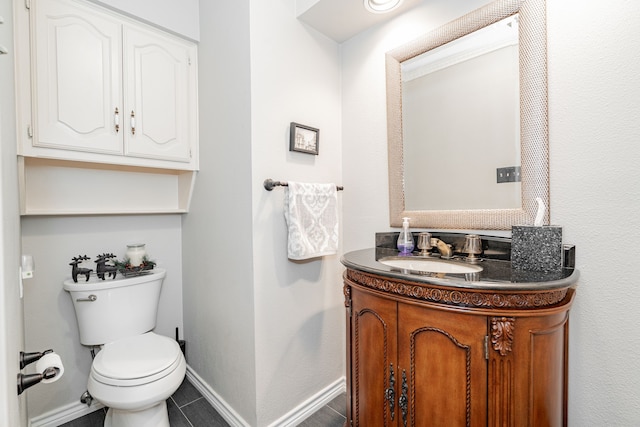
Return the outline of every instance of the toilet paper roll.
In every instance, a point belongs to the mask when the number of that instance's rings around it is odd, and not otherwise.
[[[64,372],[64,368],[60,357],[57,353],[53,352],[45,355],[37,361],[35,368],[38,373],[42,374],[47,368],[52,368],[56,371],[56,375],[52,378],[42,380],[41,383],[51,383],[56,381],[62,376]]]

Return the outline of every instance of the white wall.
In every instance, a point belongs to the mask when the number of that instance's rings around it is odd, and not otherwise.
[[[191,211],[183,220],[184,262],[185,328],[192,350],[187,352],[189,364],[211,387],[213,391],[250,426],[266,426],[281,418],[322,389],[339,380],[344,374],[344,332],[339,255],[297,264],[287,260],[282,187],[268,193],[262,186],[264,179],[341,182],[340,99],[339,53],[337,44],[306,28],[295,19],[295,1],[281,0],[274,2],[228,2],[222,5],[201,1],[200,88],[200,115],[201,163]],[[320,156],[288,152],[288,133],[291,120],[320,128]],[[214,274],[203,275],[203,264]]]
[[[126,0],[88,0],[137,18],[151,24],[165,29],[196,41],[199,40],[199,35],[200,29],[198,15],[198,0],[138,0],[134,1]]]
[[[175,326],[183,330],[182,314],[181,228],[179,215],[157,215],[153,216],[27,217],[22,218],[22,253],[33,255],[36,267],[34,278],[25,280],[25,348],[29,351],[40,351],[52,348],[60,355],[65,366],[65,374],[55,383],[38,385],[26,391],[29,416],[31,418],[79,401],[80,395],[86,390],[91,361],[89,348],[80,345],[75,313],[69,294],[62,289],[62,281],[71,276],[71,258],[85,254],[91,257],[90,265],[98,254],[112,252],[120,259],[124,258],[127,244],[141,242],[145,243],[149,257],[167,270],[160,299],[156,332],[174,338]]]
[[[640,4],[630,1],[610,2],[548,1],[548,37],[551,188],[551,222],[564,227],[564,241],[577,245],[577,263],[581,273],[577,296],[571,316],[569,418],[570,426],[627,426],[640,424],[640,401],[636,398],[640,387],[640,336],[637,331],[640,316],[633,302],[640,301],[640,288],[637,284],[636,263],[630,244],[640,232],[638,213],[640,206],[640,170],[636,164],[640,156],[640,121],[640,63],[637,59],[640,41],[636,23],[640,21]],[[343,175],[345,187],[351,190],[344,201],[345,234],[344,241],[345,251],[371,246],[374,232],[388,229],[384,66],[384,52],[456,16],[434,9],[426,4],[390,23],[354,37],[343,45]],[[467,2],[470,9],[481,5],[484,1]]]
[[[204,0],[200,2],[201,36],[199,55],[200,172],[197,177],[190,213],[183,217],[184,315],[188,363],[222,400],[250,425],[256,425],[254,306],[251,206],[252,173],[251,168],[251,118],[249,46],[249,1],[215,2]]]
[[[551,221],[564,226],[565,240],[577,245],[577,260],[581,277],[571,320],[570,373],[570,419],[573,426],[598,425],[625,426],[640,425],[640,360],[637,356],[640,352],[640,312],[633,306],[640,298],[637,276],[637,264],[633,252],[625,250],[640,232],[640,169],[637,164],[640,154],[640,63],[636,55],[640,48],[640,35],[636,27],[640,19],[639,2],[617,1],[612,3],[571,1],[548,2],[550,148],[551,152]]]
[[[0,0],[0,14],[4,19],[4,23],[0,25],[0,44],[9,49],[9,54],[0,56],[0,192],[2,196],[0,200],[0,366],[0,426],[19,426],[26,421],[26,409],[24,394],[19,399],[16,393],[16,376],[19,371],[19,351],[23,349],[23,336],[22,319],[23,305],[19,295],[18,273],[20,250],[20,228],[18,210],[16,148],[15,110],[13,78],[14,56],[13,42],[12,5],[10,0]]]
[[[283,213],[283,187],[267,192],[262,185],[264,179],[311,182],[342,182],[342,155],[340,89],[341,85],[339,48],[337,44],[295,20],[295,0],[251,1],[252,174],[254,285],[255,293],[257,404],[257,425],[264,427],[344,375],[344,311],[339,254],[305,262],[292,262],[287,259],[286,231]],[[320,129],[318,156],[289,151],[289,122],[296,122]],[[337,196],[340,210],[344,196],[353,190],[348,187]]]

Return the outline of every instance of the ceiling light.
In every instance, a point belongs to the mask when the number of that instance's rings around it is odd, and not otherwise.
[[[375,13],[385,13],[393,10],[399,6],[402,2],[402,0],[364,0],[364,5],[366,9],[370,12]]]

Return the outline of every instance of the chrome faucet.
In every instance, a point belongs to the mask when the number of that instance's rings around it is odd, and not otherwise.
[[[431,241],[431,245],[436,247],[440,253],[441,254],[441,258],[445,259],[449,259],[453,257],[454,252],[452,246],[447,244],[443,241],[437,238],[432,238]]]

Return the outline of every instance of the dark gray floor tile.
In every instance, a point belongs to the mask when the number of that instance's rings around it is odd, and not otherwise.
[[[166,400],[171,427],[229,427],[229,425],[201,395],[194,386],[185,379],[183,383],[173,396]],[[309,418],[301,423],[300,427],[343,427],[346,418],[346,394],[342,393]],[[59,427],[103,427],[105,415],[105,410],[101,409],[65,424]]]
[[[343,427],[346,418],[334,410],[328,407],[329,406],[324,406],[318,411],[309,418],[302,422],[298,427]]]
[[[194,427],[229,427],[229,425],[206,400],[203,398],[180,408]]]
[[[176,392],[172,396],[175,403],[178,407],[181,407],[196,400],[202,396],[198,390],[185,378],[180,386]]]
[[[171,427],[191,427],[191,426],[185,416],[170,397],[167,401],[168,416]]]
[[[98,410],[82,417],[71,421],[61,425],[60,427],[103,427],[105,416],[105,412],[102,408]]]
[[[328,406],[339,413],[345,417],[346,417],[346,393],[343,393],[336,397],[330,402],[326,405]]]

